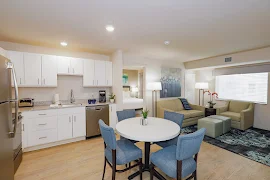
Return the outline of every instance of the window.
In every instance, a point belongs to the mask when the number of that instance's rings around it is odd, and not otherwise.
[[[233,100],[248,101],[258,103],[267,104],[268,86],[268,73],[254,73],[250,74],[240,74],[228,75],[216,76],[216,85],[215,85],[217,93],[218,93],[219,99],[229,100]]]

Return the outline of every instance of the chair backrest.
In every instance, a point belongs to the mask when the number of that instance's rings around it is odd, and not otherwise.
[[[103,120],[100,119],[99,121],[99,125],[102,137],[105,143],[109,149],[114,149],[115,151],[116,147],[116,139],[113,128],[110,127],[105,124]]]
[[[248,108],[251,103],[249,102],[235,101],[231,101],[230,100],[229,105],[228,111],[239,113],[243,110],[248,109]]]
[[[176,159],[179,160],[184,160],[192,157],[199,152],[201,144],[203,140],[205,133],[206,129],[204,128],[201,129],[191,134],[190,134],[179,136],[178,139],[176,153]]]
[[[117,111],[117,115],[118,119],[119,122],[125,119],[136,117],[136,114],[134,109],[130,110]]]
[[[174,112],[164,111],[164,119],[166,119],[174,122],[180,126],[180,128],[182,128],[182,124],[184,119],[184,115],[182,114],[176,113]]]

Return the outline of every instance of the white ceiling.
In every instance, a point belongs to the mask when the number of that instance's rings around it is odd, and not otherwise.
[[[122,49],[127,52],[145,57],[157,59],[186,61],[214,56],[223,54],[266,46],[270,45],[270,0],[94,0],[1,0],[0,11],[0,40],[2,40],[39,45],[59,47],[59,42],[65,40],[69,43],[68,48],[83,51],[110,54],[117,49]],[[113,33],[106,32],[105,25],[113,23],[115,30]],[[168,46],[163,45],[164,40],[170,40],[171,44]]]

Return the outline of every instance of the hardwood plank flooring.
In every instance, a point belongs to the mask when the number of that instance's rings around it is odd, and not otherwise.
[[[45,149],[26,153],[24,153],[22,163],[15,176],[15,180],[76,180],[74,179],[83,180],[100,180],[102,176],[103,164],[104,159],[103,142],[102,137],[98,137],[92,139]],[[203,142],[198,159],[198,180],[270,180],[270,167],[266,166],[243,157],[207,143]],[[131,174],[138,170],[135,168],[123,173],[117,173],[115,178],[120,180],[125,179]],[[111,168],[107,165],[105,177],[106,180],[111,180]],[[160,149],[157,145],[151,145],[151,153]],[[149,173],[145,172],[143,175],[143,179],[145,180],[149,179]],[[144,151],[143,143],[139,143],[136,144]]]

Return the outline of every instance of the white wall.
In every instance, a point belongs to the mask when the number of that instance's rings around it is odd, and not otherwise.
[[[161,67],[165,67],[180,68],[182,69],[181,90],[181,95],[184,96],[184,77],[185,69],[183,63],[181,63],[177,61],[165,61],[167,60],[162,61],[153,59],[146,58],[126,53],[124,53],[123,56],[124,66],[137,66],[144,67],[145,69],[145,86],[146,88],[146,84],[150,82],[160,81],[161,75]],[[152,92],[145,89],[144,90],[145,98],[144,96],[145,103],[145,107],[150,110],[150,113],[152,113]],[[160,100],[159,96],[159,92],[158,95],[158,100]]]
[[[113,53],[111,58],[113,65],[113,82],[112,91],[116,96],[116,100],[117,110],[119,111],[123,110],[123,93],[122,84],[123,60],[123,54],[121,50],[117,50],[117,51]]]

